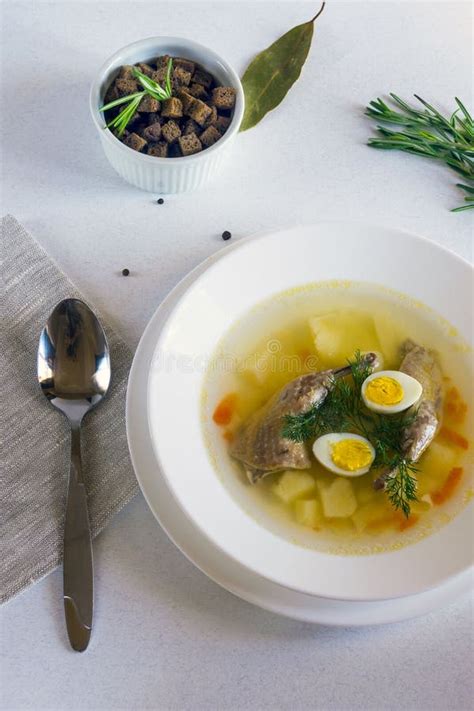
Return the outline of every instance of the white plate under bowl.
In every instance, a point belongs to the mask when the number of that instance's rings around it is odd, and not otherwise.
[[[366,601],[413,595],[432,588],[472,566],[472,505],[467,506],[451,523],[415,544],[374,555],[341,556],[304,547],[271,531],[249,515],[231,494],[214,469],[204,437],[201,419],[201,401],[205,374],[202,368],[229,327],[261,301],[286,289],[324,280],[350,280],[381,284],[424,303],[450,322],[466,340],[471,341],[471,319],[472,269],[466,262],[428,240],[392,229],[352,223],[335,222],[297,227],[247,240],[202,272],[181,297],[163,328],[157,344],[149,379],[148,411],[150,431],[155,454],[172,493],[184,512],[206,537],[244,567],[275,583],[303,593],[327,598]],[[228,461],[225,475],[232,476],[233,469]]]
[[[426,614],[453,601],[472,587],[472,579],[469,572],[456,577],[437,588],[420,595],[378,602],[351,602],[332,600],[301,594],[274,584],[247,570],[228,557],[201,534],[183,513],[170,492],[160,472],[154,453],[149,432],[146,409],[148,378],[156,343],[164,323],[178,300],[192,282],[208,265],[240,244],[236,243],[227,247],[194,270],[175,288],[159,307],[147,326],[136,352],[129,378],[127,397],[127,432],[133,466],[143,494],[152,512],[169,537],[191,562],[221,587],[243,599],[264,609],[295,619],[327,625],[355,626],[390,623]]]

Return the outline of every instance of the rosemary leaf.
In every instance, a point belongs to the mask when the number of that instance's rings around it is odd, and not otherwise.
[[[143,96],[145,92],[138,92],[120,98],[113,101],[101,107],[99,111],[104,112],[122,104],[127,103],[134,98],[138,96]]]
[[[170,57],[168,62],[167,69],[166,77],[165,81],[166,91],[168,95],[169,99],[172,95],[171,75],[173,63],[172,62],[172,58]]]
[[[457,108],[448,118],[432,105],[419,96],[414,95],[424,108],[421,110],[410,105],[395,94],[391,93],[390,98],[396,108],[392,108],[380,98],[370,102],[365,111],[366,115],[378,122],[376,129],[378,136],[369,138],[368,145],[377,148],[387,150],[395,149],[441,161],[471,182],[473,186],[457,184],[461,189],[472,193],[474,189],[474,122],[469,112],[459,98],[455,98]],[[459,206],[451,211],[456,212],[474,208],[471,199],[466,200],[471,204]],[[382,124],[390,124],[401,127],[397,132]]]

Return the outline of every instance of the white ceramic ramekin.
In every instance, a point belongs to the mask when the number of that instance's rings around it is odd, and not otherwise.
[[[105,62],[91,88],[90,97],[90,108],[93,120],[97,128],[105,154],[113,167],[122,178],[141,189],[161,194],[172,194],[191,191],[200,188],[217,173],[231,152],[231,146],[240,126],[244,110],[244,93],[239,77],[233,68],[215,52],[191,40],[166,36],[146,38],[133,43],[119,50]],[[105,128],[103,116],[99,109],[103,102],[106,90],[121,65],[150,61],[163,54],[187,58],[203,65],[222,85],[231,86],[236,90],[236,104],[231,124],[222,138],[215,144],[199,153],[190,156],[174,158],[160,158],[140,153],[128,147],[116,138],[109,129]]]

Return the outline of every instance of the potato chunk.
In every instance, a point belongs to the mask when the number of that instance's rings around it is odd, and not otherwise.
[[[296,521],[302,525],[312,528],[318,528],[323,518],[321,503],[316,499],[309,499],[307,500],[297,500],[295,504],[295,515]]]
[[[316,487],[315,481],[312,475],[307,472],[303,471],[288,470],[281,475],[278,481],[273,487],[273,493],[285,503],[290,503],[314,491]]]
[[[358,349],[362,352],[371,351],[380,351],[380,344],[376,333],[372,315],[352,309],[343,309],[321,316],[314,317],[309,320],[309,325],[312,333],[317,354],[325,367],[336,367],[346,363],[347,359],[352,358]]]
[[[389,511],[385,501],[381,498],[385,495],[379,491],[378,498],[359,507],[352,516],[352,520],[358,532],[361,533],[371,524],[381,524],[386,521],[389,517],[393,515],[393,510]]]
[[[419,466],[420,470],[417,475],[418,483],[418,493],[421,495],[434,491],[442,487],[447,479],[452,468],[456,464],[457,455],[454,449],[449,445],[435,441],[429,447],[421,459]]]
[[[328,518],[342,518],[351,516],[355,511],[357,507],[357,502],[351,482],[347,479],[340,477],[332,482],[328,487],[320,490],[324,514]]]
[[[385,358],[385,363],[384,367],[389,368],[398,368],[400,363],[400,346],[404,339],[400,335],[394,327],[394,324],[382,314],[374,314],[374,324],[376,333],[380,346]]]

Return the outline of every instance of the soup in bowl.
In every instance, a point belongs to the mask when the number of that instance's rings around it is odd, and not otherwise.
[[[472,362],[470,316],[458,303],[468,304],[473,274],[467,264],[427,241],[390,230],[335,223],[291,230],[245,241],[212,266],[190,287],[171,315],[158,342],[149,383],[149,421],[154,447],[164,476],[183,510],[214,544],[257,573],[280,584],[314,595],[356,600],[381,599],[420,592],[460,572],[472,563],[472,463],[469,433],[472,428]]]

